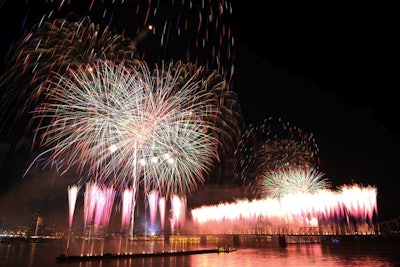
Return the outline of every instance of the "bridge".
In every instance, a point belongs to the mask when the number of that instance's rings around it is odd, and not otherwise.
[[[394,218],[387,221],[376,224],[375,227],[380,235],[387,237],[394,236],[400,236],[400,216],[395,218]]]
[[[197,240],[197,242],[212,244],[232,244],[237,245],[252,244],[256,243],[262,245],[274,244],[281,245],[283,239],[285,244],[296,243],[331,243],[337,240],[337,242],[354,244],[354,242],[362,242],[359,244],[366,244],[379,246],[391,241],[398,242],[400,237],[400,215],[399,217],[383,222],[370,225],[341,225],[327,224],[317,227],[295,227],[291,225],[272,226],[259,224],[253,227],[243,227],[239,225],[235,227],[204,227],[201,229],[191,226],[181,230],[179,235],[173,235],[168,238],[171,240],[179,240],[182,242],[186,240]]]
[[[256,224],[247,225],[246,223],[232,225],[228,223],[223,222],[207,224],[199,226],[195,226],[191,225],[180,230],[180,233],[196,235],[263,235],[308,236],[339,236],[364,235],[388,237],[400,237],[400,216],[386,221],[377,223],[359,222],[360,221],[340,222],[322,221],[317,224],[317,226],[301,226],[288,224],[282,225],[276,225],[260,222]]]

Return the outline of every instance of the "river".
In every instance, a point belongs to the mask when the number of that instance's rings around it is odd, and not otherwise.
[[[119,266],[123,267],[154,266],[171,266],[179,267],[183,266],[192,267],[202,266],[206,267],[261,266],[272,267],[297,266],[301,267],[314,266],[324,266],[328,267],[337,266],[365,266],[369,267],[400,266],[400,242],[370,242],[366,244],[354,242],[346,244],[334,243],[322,243],[288,244],[284,247],[268,242],[248,242],[235,246],[236,251],[228,253],[212,253],[178,256],[134,258],[110,259],[84,261],[62,262],[57,261],[56,257],[67,252],[67,242],[63,240],[58,242],[0,242],[0,267],[39,267],[46,266],[69,267],[88,267],[96,266],[109,267]],[[121,252],[132,251],[136,253],[147,251],[157,252],[162,251],[215,248],[216,244],[212,242],[203,243],[187,240],[182,241],[178,239],[168,242],[156,240],[142,240],[130,241],[118,239],[104,240],[93,240],[89,241],[74,239],[69,242],[68,248],[69,255],[75,255],[92,253],[97,254],[101,251],[115,253],[117,249]]]

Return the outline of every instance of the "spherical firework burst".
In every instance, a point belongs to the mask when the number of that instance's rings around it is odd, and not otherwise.
[[[312,168],[318,170],[319,165],[318,148],[315,142],[313,135],[305,132],[296,126],[292,126],[287,122],[269,117],[261,125],[256,127],[250,125],[247,131],[244,133],[235,153],[235,175],[236,179],[243,181],[245,188],[251,193],[258,193],[257,185],[258,181],[257,177],[266,172],[295,167],[303,167]]]
[[[41,156],[48,156],[48,161],[64,171],[76,166],[79,172],[87,173],[99,183],[123,189],[127,186],[145,184],[146,191],[156,189],[165,194],[183,194],[191,192],[201,182],[216,156],[218,142],[216,137],[210,134],[218,131],[211,122],[218,112],[215,100],[207,96],[208,92],[197,90],[198,85],[189,78],[187,83],[182,84],[178,81],[179,71],[173,75],[169,72],[156,72],[153,77],[144,63],[130,67],[101,61],[87,66],[71,67],[69,76],[56,74],[47,85],[45,100],[34,111],[33,120],[39,121],[39,126],[36,131],[37,136],[45,150]],[[145,168],[140,167],[146,162]]]
[[[331,185],[327,178],[323,178],[324,174],[323,173],[311,168],[301,167],[290,167],[278,169],[267,170],[259,176],[257,185],[259,194],[263,197],[282,198],[288,195],[292,195],[301,193],[308,194],[312,194],[316,193],[320,190],[330,189]]]

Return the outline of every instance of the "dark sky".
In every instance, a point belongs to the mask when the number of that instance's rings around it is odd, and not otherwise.
[[[395,37],[395,18],[389,6],[371,5],[366,4],[360,5],[308,5],[288,3],[276,4],[266,4],[261,8],[254,4],[248,5],[246,1],[241,1],[235,5],[236,14],[234,24],[237,28],[239,49],[236,67],[237,89],[245,118],[248,123],[259,123],[267,116],[278,116],[307,131],[314,133],[320,152],[321,164],[320,168],[335,186],[353,182],[365,185],[375,185],[378,189],[378,205],[382,217],[392,218],[400,214],[397,204],[400,200],[397,188],[400,139],[397,123],[398,119],[396,89],[400,87],[396,72],[398,59],[397,47],[399,43]]]
[[[288,3],[276,4],[257,4],[246,1],[234,1],[232,26],[236,39],[236,53],[234,90],[238,93],[243,114],[247,125],[260,123],[269,116],[279,117],[313,134],[320,149],[321,169],[335,186],[354,182],[365,185],[375,185],[378,189],[378,207],[382,220],[397,217],[400,213],[397,205],[400,201],[398,190],[398,168],[400,145],[400,138],[397,125],[397,91],[399,84],[397,77],[398,53],[398,42],[396,36],[394,8],[389,6],[355,5],[326,4],[322,5],[308,5]],[[1,20],[1,31],[8,34],[19,27],[15,24],[18,18],[10,21],[3,16]]]

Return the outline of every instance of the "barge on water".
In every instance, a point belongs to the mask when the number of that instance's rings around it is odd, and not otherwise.
[[[67,255],[63,254],[56,257],[56,261],[80,261],[91,260],[114,259],[134,258],[153,257],[179,256],[196,254],[215,253],[228,253],[236,251],[236,249],[230,246],[225,247],[219,247],[215,249],[190,250],[184,251],[168,251],[158,252],[138,253],[134,253],[116,254],[108,253],[96,255]]]

